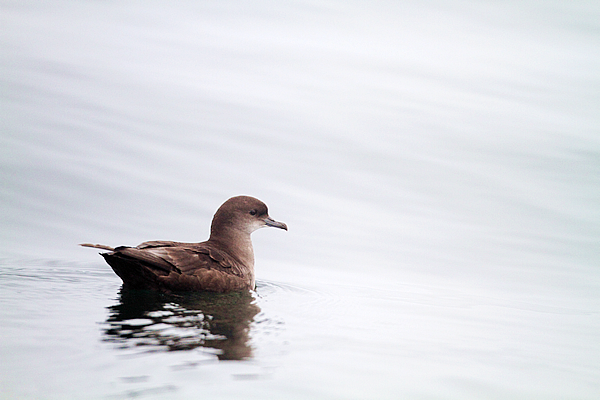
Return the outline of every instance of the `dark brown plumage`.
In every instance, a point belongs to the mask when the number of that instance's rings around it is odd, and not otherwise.
[[[135,247],[122,246],[114,248],[105,245],[81,244],[86,247],[99,248],[110,252],[101,254],[127,287],[138,289],[148,289],[164,291],[200,291],[227,292],[254,289],[255,284],[253,248],[250,235],[254,230],[267,226],[275,227],[287,230],[287,225],[269,218],[267,206],[258,199],[247,196],[237,196],[229,199],[218,209],[213,218],[210,237],[207,241],[199,243],[187,243],[164,241],[155,241],[145,242]]]

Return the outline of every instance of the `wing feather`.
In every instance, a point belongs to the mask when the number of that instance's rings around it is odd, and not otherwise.
[[[103,254],[113,269],[125,282],[137,287],[153,287],[174,290],[184,290],[195,291],[202,290],[219,292],[224,291],[241,290],[249,287],[253,281],[253,275],[248,276],[244,266],[225,252],[205,242],[201,243],[187,243],[163,241],[152,241],[143,243],[135,247],[116,247],[113,252]]]

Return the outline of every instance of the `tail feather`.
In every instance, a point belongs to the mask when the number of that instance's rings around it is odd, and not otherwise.
[[[114,251],[116,249],[114,248],[106,245],[96,244],[83,243],[79,245],[85,247],[96,248],[110,251]]]
[[[159,276],[166,276],[173,272],[182,273],[176,267],[164,259],[156,255],[151,252],[130,247],[122,246],[114,248],[106,245],[98,244],[82,243],[80,246],[100,249],[110,251],[100,253],[113,270],[122,280],[125,286],[136,289],[168,290],[168,288],[162,287],[158,279]]]

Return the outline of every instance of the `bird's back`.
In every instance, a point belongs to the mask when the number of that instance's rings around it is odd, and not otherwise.
[[[210,241],[199,243],[187,243],[163,241],[152,241],[143,243],[135,247],[117,247],[113,251],[101,254],[115,272],[123,280],[124,285],[132,288],[168,291],[202,291],[225,292],[246,289],[254,289],[254,274],[253,269],[244,266],[234,258]]]

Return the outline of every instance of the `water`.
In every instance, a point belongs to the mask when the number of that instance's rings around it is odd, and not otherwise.
[[[61,399],[70,398],[293,398],[596,399],[600,393],[600,113],[599,7],[591,2],[289,2],[204,2],[200,3],[1,2],[0,123],[0,196],[1,398]],[[224,199],[237,194],[252,194],[268,203],[271,216],[288,224],[290,231],[264,230],[254,233],[258,286],[254,293],[219,296],[168,296],[122,291],[120,281],[94,250],[76,247],[81,242],[134,245],[146,240],[200,241],[207,239],[211,216]]]

